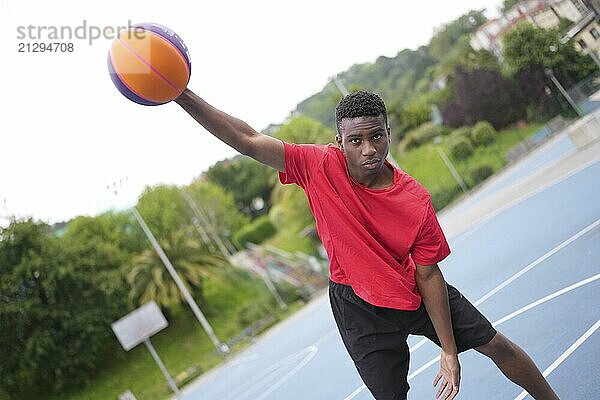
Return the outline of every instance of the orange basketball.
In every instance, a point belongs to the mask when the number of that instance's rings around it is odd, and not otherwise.
[[[121,31],[112,44],[108,54],[108,66],[111,79],[119,91],[127,98],[137,103],[145,105],[160,105],[175,99],[184,91],[190,79],[191,67],[189,53],[185,44],[176,33],[164,26],[152,23],[134,25],[125,30]]]

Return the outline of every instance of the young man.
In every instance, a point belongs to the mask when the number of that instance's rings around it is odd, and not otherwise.
[[[330,259],[330,299],[334,317],[343,341],[360,375],[375,398],[379,400],[405,399],[408,391],[409,350],[406,341],[408,334],[424,335],[441,347],[440,370],[433,384],[440,384],[435,398],[454,399],[460,388],[460,367],[458,353],[472,348],[491,358],[508,378],[528,391],[534,398],[547,400],[558,398],[533,362],[523,350],[496,331],[485,317],[454,288],[446,283],[437,264],[451,252],[435,215],[428,192],[410,176],[386,162],[391,137],[384,103],[378,95],[362,91],[345,96],[336,107],[337,145],[290,144],[257,132],[245,123],[216,109],[187,89],[176,102],[212,134],[238,151],[278,170],[282,184],[295,183],[304,189],[317,225],[317,230]]]

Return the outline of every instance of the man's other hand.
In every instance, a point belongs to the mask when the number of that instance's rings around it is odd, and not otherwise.
[[[433,382],[433,386],[436,387],[441,380],[439,388],[436,394],[436,399],[441,398],[443,400],[451,400],[455,398],[459,392],[460,382],[460,365],[458,355],[447,353],[442,350],[440,362],[440,370]]]

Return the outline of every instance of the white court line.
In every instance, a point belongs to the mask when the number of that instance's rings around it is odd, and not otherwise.
[[[557,184],[567,180],[569,178],[599,162],[600,158],[596,158],[585,163],[563,175],[554,179],[547,183],[511,201],[480,218],[470,225],[466,230],[459,233],[452,238],[454,246],[473,234],[487,222],[498,215],[522,202],[536,195]],[[458,217],[463,216],[460,213]],[[445,225],[443,221],[441,225]]]
[[[504,281],[473,303],[475,307],[479,305],[504,288],[527,272],[535,267],[555,254],[592,230],[600,224],[600,219],[597,220],[580,231],[555,247],[525,267]],[[408,350],[412,353],[429,341],[428,339],[423,339]]]
[[[563,353],[543,372],[543,376],[546,377],[551,373],[569,356],[591,336],[594,332],[600,328],[600,320],[599,320],[579,338]],[[522,400],[528,395],[527,391],[523,391],[520,395],[513,400]]]
[[[519,315],[526,311],[568,292],[579,287],[595,281],[600,279],[600,274],[596,274],[596,275],[578,282],[553,293],[542,298],[521,308],[514,312],[500,319],[493,323],[494,327],[495,326],[499,325]]]
[[[367,387],[364,384],[360,386],[354,391],[345,398],[344,399],[344,400],[348,400],[352,399],[359,393]]]
[[[249,394],[256,392],[262,387],[268,385],[269,379],[273,379],[271,375],[276,374],[278,370],[294,364],[298,359],[302,358],[298,364],[283,376],[275,381],[261,393],[261,395],[254,400],[262,399],[270,394],[281,386],[314,358],[318,351],[318,347],[312,345],[292,354],[273,364],[266,370],[254,376],[246,382],[234,388],[227,394],[226,399],[234,399],[247,398]]]
[[[545,254],[534,261],[487,293],[487,294],[483,296],[474,303],[475,307],[479,305],[521,276],[572,243],[595,228],[600,224],[600,219],[597,219],[596,221],[586,227]]]
[[[498,320],[491,325],[497,326],[529,310],[561,295],[580,287],[600,279],[600,274],[596,274],[596,275],[578,282],[553,293],[527,305],[512,313]],[[409,375],[408,379],[414,378],[441,358],[437,356]]]
[[[258,397],[257,396],[256,400],[261,400],[265,398],[274,391],[280,387],[288,380],[307,364],[312,360],[318,351],[318,347],[314,346],[310,346],[306,349],[310,351],[301,362],[284,376],[273,384]]]
[[[600,274],[597,274],[588,278],[571,285],[542,298],[525,306],[514,312],[500,319],[493,323],[495,327],[531,309],[561,295],[580,287],[600,279]],[[415,377],[440,360],[440,356],[438,355],[420,367],[408,376],[407,379],[409,380]],[[343,400],[350,400],[367,387],[363,384]]]

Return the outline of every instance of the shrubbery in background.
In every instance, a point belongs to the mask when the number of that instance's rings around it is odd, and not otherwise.
[[[407,151],[414,148],[422,145],[426,143],[436,137],[444,134],[448,131],[443,127],[429,122],[421,125],[417,128],[408,132],[401,141],[399,145],[399,151]]]
[[[242,228],[234,234],[233,239],[236,244],[241,248],[244,248],[248,242],[256,244],[262,243],[265,240],[273,236],[277,231],[275,227],[267,215],[260,216],[252,222]]]
[[[496,132],[492,125],[486,121],[480,121],[472,127],[471,132],[471,138],[472,142],[475,147],[484,146],[493,142]]]
[[[474,186],[475,185],[476,185],[493,175],[494,171],[493,167],[492,166],[488,164],[484,164],[477,167],[473,170],[471,172],[471,178]]]
[[[468,137],[461,136],[453,138],[449,143],[450,150],[453,157],[458,160],[462,160],[468,158],[473,152],[473,146],[470,141]]]

